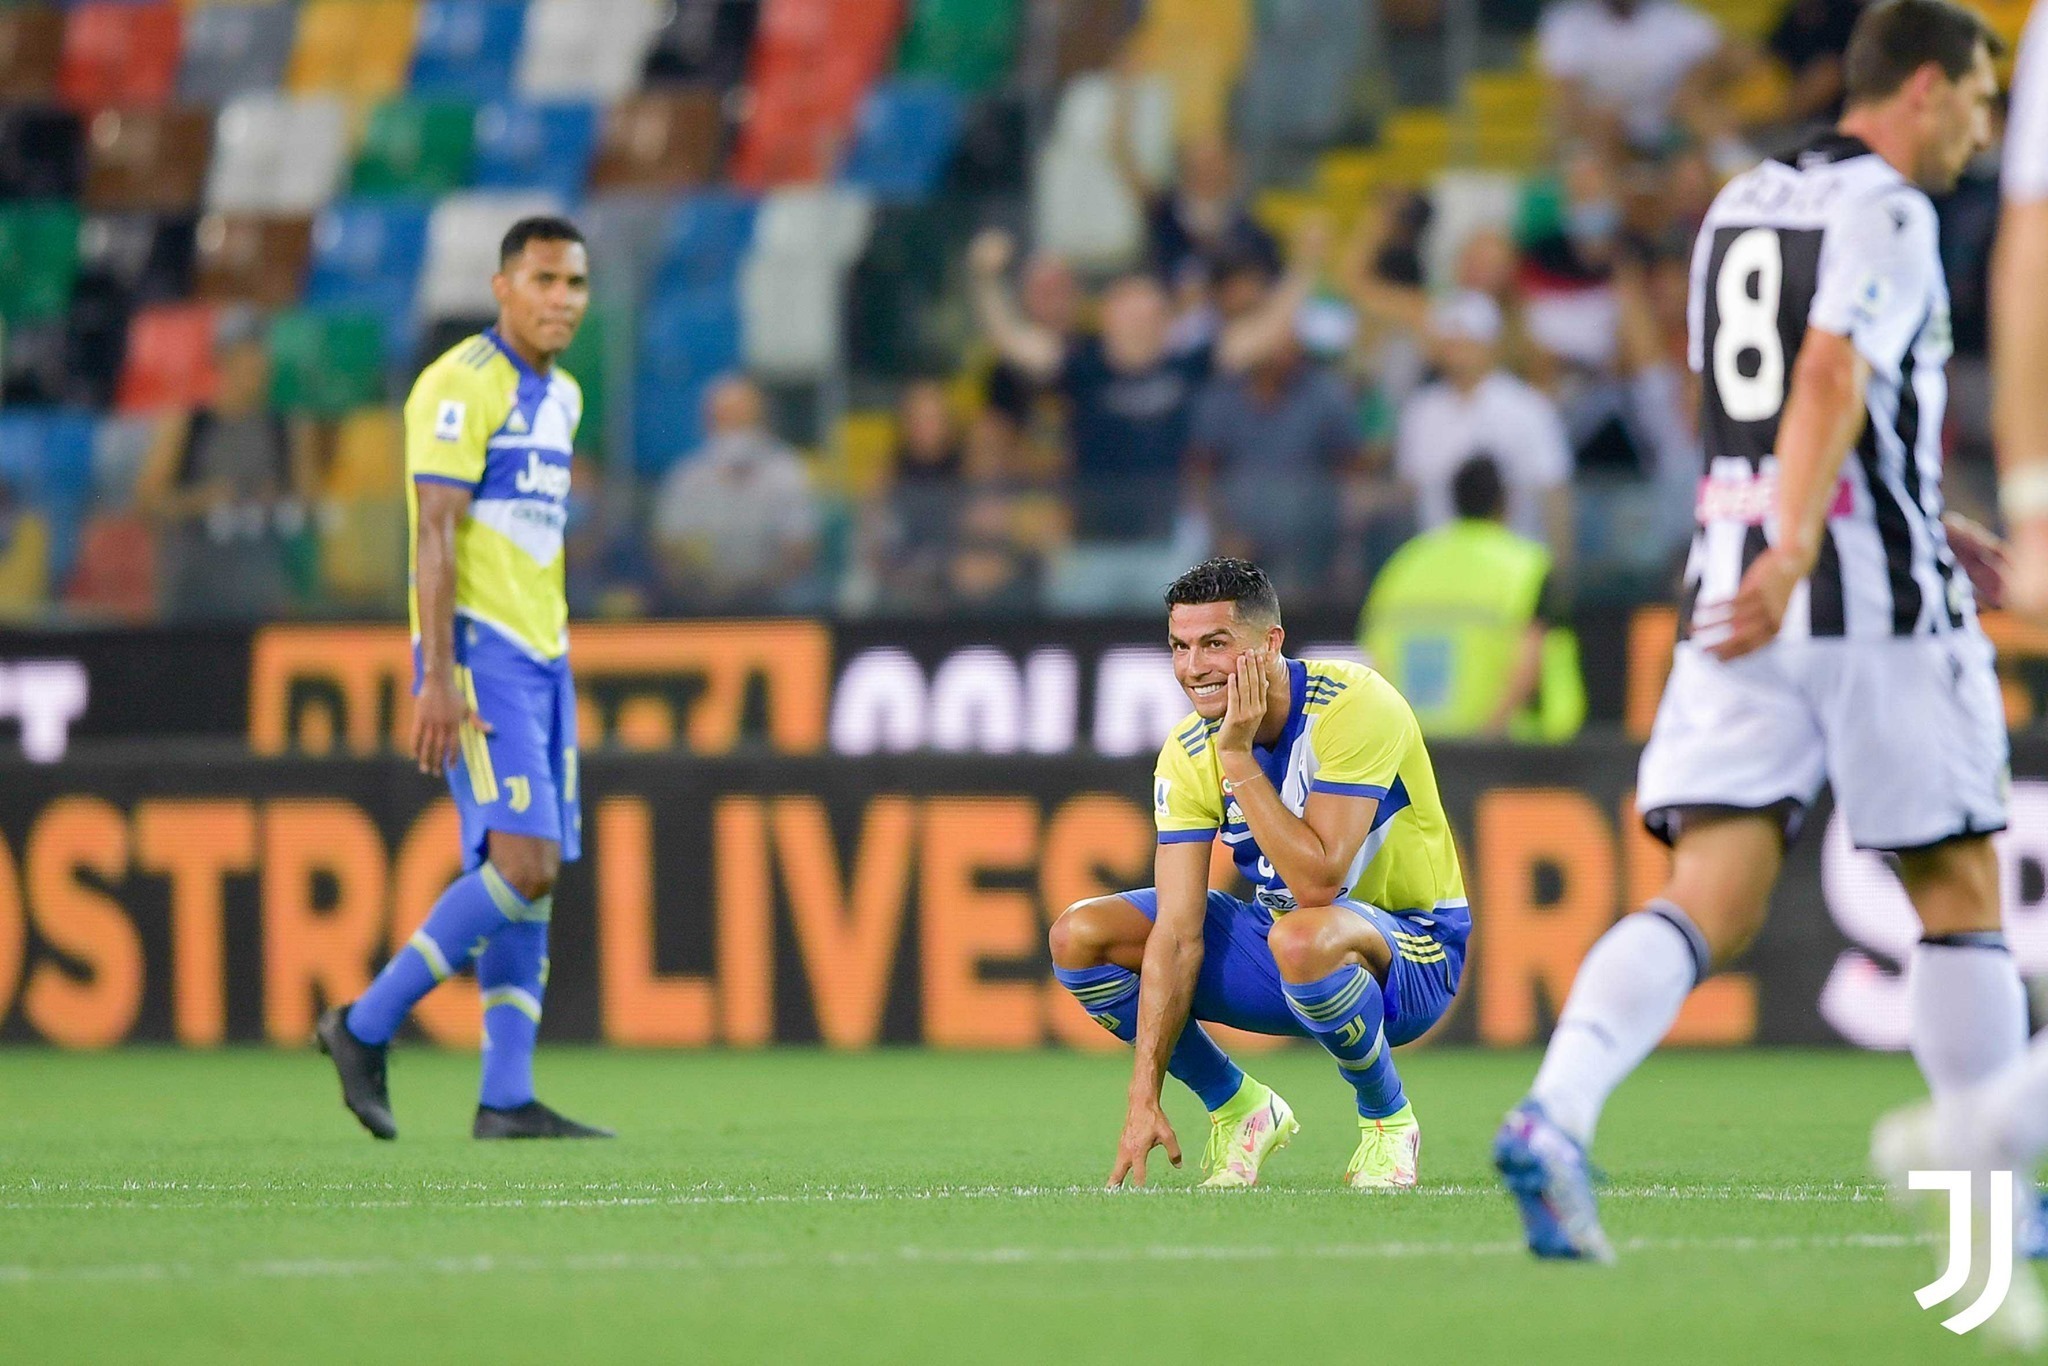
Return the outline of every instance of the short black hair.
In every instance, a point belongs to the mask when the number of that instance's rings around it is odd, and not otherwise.
[[[1183,573],[1166,588],[1165,602],[1169,609],[1175,606],[1230,602],[1241,619],[1279,624],[1280,609],[1276,591],[1266,573],[1250,561],[1227,556],[1209,559]]]
[[[1882,101],[1898,91],[1924,64],[1935,62],[1950,81],[1960,80],[1972,71],[1981,45],[1995,58],[2003,53],[2004,43],[1981,15],[1951,0],[1884,0],[1865,9],[1855,22],[1843,59],[1844,102],[1850,107]]]
[[[537,241],[584,244],[586,239],[577,225],[565,217],[549,215],[521,218],[508,229],[501,241],[500,252],[500,269],[510,265],[518,258],[529,243]]]
[[[1503,517],[1506,507],[1505,485],[1498,463],[1490,454],[1483,453],[1471,457],[1458,468],[1453,477],[1451,487],[1453,506],[1459,518],[1497,520]]]

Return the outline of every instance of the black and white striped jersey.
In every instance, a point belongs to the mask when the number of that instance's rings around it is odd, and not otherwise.
[[[1854,137],[1829,133],[1789,159],[1765,163],[1729,182],[1712,204],[1694,248],[1689,307],[1690,361],[1702,378],[1702,438],[1706,459],[1682,601],[1680,628],[1688,633],[1694,603],[1726,599],[1775,533],[1775,442],[1796,358],[1809,326],[1847,338],[1869,366],[1866,426],[1844,465],[1815,570],[1790,600],[1782,636],[1869,637],[1944,633],[1975,623],[1969,580],[1956,565],[1941,524],[1942,431],[1951,343],[1948,293],[1938,254],[1936,215],[1926,195]]]

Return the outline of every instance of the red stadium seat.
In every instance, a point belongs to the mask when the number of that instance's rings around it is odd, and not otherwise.
[[[127,355],[117,394],[117,406],[123,414],[202,406],[211,400],[217,383],[213,351],[215,311],[212,305],[201,303],[158,306],[140,311],[131,322]]]
[[[45,103],[56,96],[65,28],[63,13],[53,5],[33,4],[0,9],[0,103]]]
[[[149,525],[135,512],[94,514],[82,528],[78,557],[65,594],[66,604],[77,610],[109,616],[126,621],[144,621],[155,615],[157,593],[155,548]]]
[[[752,100],[735,163],[734,178],[745,187],[759,192],[775,186],[815,183],[830,178],[864,96],[890,61],[903,17],[900,0],[882,0],[866,5],[838,5],[826,0],[766,0],[757,34],[751,72]]]
[[[71,9],[65,32],[59,86],[65,102],[82,111],[112,106],[159,106],[169,101],[174,90],[181,51],[182,18],[179,5],[167,1],[153,4],[89,3]]]

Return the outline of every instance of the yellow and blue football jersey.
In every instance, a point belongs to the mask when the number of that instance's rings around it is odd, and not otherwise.
[[[559,365],[543,376],[520,359],[489,330],[449,350],[421,372],[405,405],[408,516],[413,550],[408,583],[416,577],[418,506],[416,480],[437,481],[470,488],[474,500],[456,532],[456,614],[491,628],[539,660],[559,659],[567,652],[564,540],[573,444],[582,413],[581,388]],[[416,642],[420,631],[416,583],[411,590],[411,628]]]
[[[1343,661],[1288,661],[1292,705],[1284,731],[1271,748],[1255,747],[1253,753],[1289,811],[1301,816],[1313,791],[1376,798],[1379,804],[1369,833],[1346,875],[1341,895],[1393,912],[1434,913],[1451,922],[1470,914],[1454,839],[1417,722],[1405,700],[1387,680],[1366,666]],[[1276,915],[1294,907],[1296,900],[1258,846],[1238,804],[1221,793],[1222,769],[1213,738],[1221,723],[1191,713],[1164,743],[1155,773],[1154,806],[1159,842],[1208,841],[1220,835],[1262,906]]]

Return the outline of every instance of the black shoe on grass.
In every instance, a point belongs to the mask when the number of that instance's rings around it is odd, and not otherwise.
[[[514,1108],[504,1109],[479,1105],[473,1127],[473,1137],[480,1140],[513,1139],[607,1139],[616,1137],[614,1130],[581,1124],[564,1116],[536,1100]]]
[[[388,1095],[386,1075],[387,1047],[363,1043],[346,1028],[347,1005],[326,1010],[317,1024],[316,1037],[321,1051],[330,1057],[339,1076],[344,1104],[373,1136],[381,1140],[396,1139],[397,1130]]]

